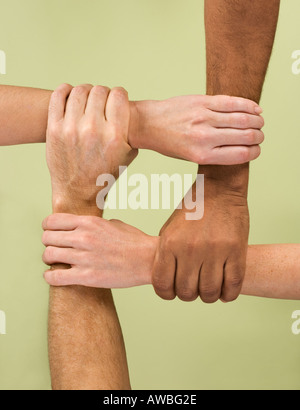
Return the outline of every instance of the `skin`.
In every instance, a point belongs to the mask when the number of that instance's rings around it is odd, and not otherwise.
[[[49,106],[49,116],[47,134],[47,161],[51,177],[53,194],[53,211],[101,216],[101,212],[95,206],[97,192],[95,182],[99,174],[109,172],[117,176],[118,165],[128,166],[138,153],[129,146],[127,138],[130,116],[130,110],[127,92],[122,89],[111,89],[86,85],[74,88],[68,85],[62,85],[52,96]],[[120,326],[110,290],[98,290],[76,286],[70,287],[51,288],[49,310],[49,356],[53,390],[130,390],[130,384],[124,343]],[[52,268],[55,269],[67,267],[58,265]],[[76,331],[73,330],[76,322]]]
[[[72,267],[68,270],[47,270],[44,275],[47,282],[53,286],[80,285],[92,287],[111,288],[126,288],[152,284],[151,273],[156,251],[160,238],[150,236],[131,226],[117,220],[109,221],[95,217],[76,216],[65,214],[55,214],[50,216],[43,221],[44,234],[43,242],[46,247],[43,258],[44,262],[50,265],[57,262],[70,263]],[[246,274],[242,290],[242,295],[281,299],[300,300],[300,265],[299,261],[300,244],[289,244],[285,245],[265,245],[249,246],[248,250]]]
[[[76,88],[69,98],[67,117],[58,119],[56,110],[64,105],[62,101],[58,102],[59,98],[66,98],[72,87],[65,85],[54,92],[50,91],[23,87],[0,86],[0,120],[2,125],[0,131],[0,145],[8,145],[45,142],[46,128],[49,121],[47,157],[52,179],[53,199],[53,211],[101,216],[101,212],[96,208],[93,193],[95,186],[95,177],[86,163],[96,153],[95,164],[101,159],[102,168],[97,170],[97,176],[101,173],[113,173],[119,159],[117,152],[126,154],[127,160],[119,162],[125,164],[135,156],[137,148],[154,149],[164,154],[188,160],[208,162],[228,161],[239,164],[246,154],[248,160],[255,159],[259,150],[258,146],[264,139],[263,133],[255,128],[249,130],[240,126],[242,116],[255,117],[254,126],[261,121],[260,115],[261,110],[256,103],[244,99],[221,96],[214,97],[198,96],[179,97],[161,102],[129,102],[130,119],[126,132],[126,141],[122,140],[122,149],[115,143],[110,144],[106,135],[101,134],[102,124],[96,114],[87,121],[82,120],[82,110],[76,111],[76,104],[72,106],[73,99],[80,101],[86,95],[86,86]],[[130,385],[124,343],[111,292],[107,290],[93,289],[73,286],[50,289],[49,310],[49,355],[53,389],[129,389]],[[80,117],[83,125],[82,136],[88,135],[88,139],[74,139]],[[226,126],[229,119],[231,128],[227,129],[230,145],[226,146],[220,127]],[[91,147],[85,143],[92,139],[100,144]],[[111,138],[114,132],[114,126],[105,128]],[[79,326],[74,334],[74,317]],[[166,136],[163,142],[159,136]],[[54,266],[62,269],[68,266]]]
[[[245,157],[244,165],[226,167],[218,165],[200,165],[197,173],[205,175],[205,214],[202,220],[191,222],[185,220],[186,210],[176,210],[160,232],[161,240],[157,249],[152,274],[152,280],[156,293],[165,300],[172,300],[177,296],[184,301],[194,301],[199,295],[205,303],[215,303],[219,298],[227,302],[236,300],[241,292],[245,275],[249,230],[248,190],[249,166]],[[205,15],[207,55],[207,95],[221,94],[234,95],[252,99],[259,102],[272,49],[278,20],[279,0],[272,0],[268,2],[261,0],[206,0],[205,5]],[[251,125],[245,117],[242,121],[244,128]]]
[[[147,149],[154,150],[164,155],[204,164],[239,164],[243,162],[256,159],[260,152],[259,144],[263,143],[264,135],[259,127],[262,122],[260,115],[263,111],[255,102],[245,99],[226,96],[184,96],[169,99],[164,101],[150,101],[130,102],[130,121],[128,135],[128,141],[130,146],[135,149]],[[52,91],[30,88],[6,86],[1,85],[0,92],[0,145],[8,145],[45,142],[49,103],[52,95]],[[243,122],[246,116],[251,126],[244,127]],[[164,135],[163,141],[160,135]]]

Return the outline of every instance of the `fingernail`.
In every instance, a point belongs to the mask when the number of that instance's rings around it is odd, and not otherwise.
[[[260,113],[261,115],[263,111],[261,107],[260,106],[256,106],[258,107],[255,107],[255,113],[259,115]]]

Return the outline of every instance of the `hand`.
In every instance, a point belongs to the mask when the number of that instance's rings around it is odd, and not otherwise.
[[[53,196],[53,212],[68,211],[70,203],[73,214],[76,209],[79,213],[87,209],[90,213],[96,206],[96,197],[99,191],[96,185],[97,177],[103,173],[109,173],[117,177],[118,170],[120,165],[128,166],[137,154],[137,150],[132,150],[128,143],[128,135],[130,116],[130,110],[127,92],[120,88],[110,89],[105,87],[88,85],[84,85],[73,88],[69,85],[63,84],[52,95],[49,107],[47,138],[47,161],[51,176]]]
[[[78,216],[66,214],[53,214],[44,220],[43,227],[45,231],[43,235],[43,242],[46,247],[43,257],[44,262],[49,265],[56,263],[71,264],[71,269],[47,270],[44,275],[47,282],[53,286],[81,285],[89,287],[106,288],[121,288],[151,284],[151,271],[155,254],[158,238],[151,237],[133,227],[116,220],[109,221],[93,216]]]
[[[129,135],[129,144],[134,148],[141,148],[153,150],[167,156],[183,159],[203,165],[233,165],[242,164],[256,159],[260,154],[260,145],[264,139],[264,135],[261,129],[265,122],[260,115],[263,111],[255,102],[241,98],[225,96],[199,96],[188,96],[178,97],[162,101],[144,101],[131,103],[131,121]]]
[[[232,190],[227,186],[225,187],[217,180],[205,178],[205,209],[203,219],[196,221],[186,220],[186,209],[176,210],[169,220],[162,229],[160,235],[160,241],[157,251],[153,268],[152,279],[156,293],[165,300],[172,300],[177,296],[184,301],[194,301],[199,295],[205,303],[213,303],[220,299],[227,302],[235,300],[241,292],[246,266],[246,259],[248,243],[249,223],[249,216],[246,193]]]

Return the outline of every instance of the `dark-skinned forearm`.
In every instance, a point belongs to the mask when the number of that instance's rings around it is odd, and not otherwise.
[[[259,103],[261,96],[264,82],[273,46],[279,14],[280,0],[271,0],[267,2],[263,0],[205,0],[205,9],[206,46],[207,70],[207,94],[212,95],[223,94],[248,98]],[[232,185],[234,189],[241,189],[243,193],[247,191],[249,164],[240,166],[228,167],[219,167],[211,166],[199,168],[199,172],[204,174],[208,177],[216,178],[228,185]]]

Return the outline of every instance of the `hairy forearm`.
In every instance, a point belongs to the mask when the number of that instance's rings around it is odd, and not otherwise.
[[[74,286],[69,287],[50,288],[49,321],[49,357],[53,390],[130,390],[130,383],[125,348],[122,333],[112,295],[111,290],[95,289]],[[95,211],[81,205],[75,208],[71,205],[59,204],[58,208],[53,211],[63,211],[71,213],[78,213],[79,209],[81,214],[101,216],[100,210]]]
[[[205,9],[206,47],[207,69],[207,93],[212,95],[221,94],[244,97],[259,102],[273,46],[279,13],[280,0],[272,0],[268,1],[262,0],[205,0]],[[228,168],[222,167],[200,167],[198,172],[224,180],[227,185],[234,181],[240,186],[247,190],[249,164],[240,166],[236,166]]]
[[[45,142],[48,114],[48,109],[52,91],[32,88],[8,86],[0,85],[0,146],[9,145]]]
[[[48,117],[48,112],[49,104],[53,91],[35,88],[1,85],[0,86],[0,146],[4,146],[35,143],[42,143],[46,142],[46,133]],[[129,134],[129,138],[135,140],[137,139],[134,133],[138,131],[136,125],[138,112],[137,109],[142,102],[130,102],[131,116]],[[143,144],[141,137],[138,141]],[[143,148],[138,146],[135,148]]]

